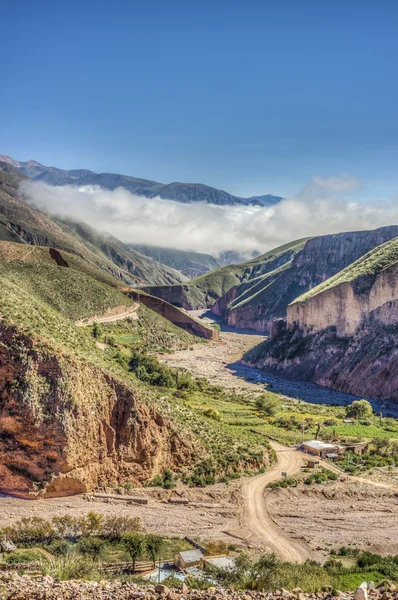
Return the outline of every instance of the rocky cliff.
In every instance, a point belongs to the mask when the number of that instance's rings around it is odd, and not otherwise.
[[[254,329],[260,332],[270,332],[274,318],[286,317],[287,307],[296,298],[307,291],[314,288],[378,246],[398,236],[398,226],[383,227],[376,230],[329,235],[311,239],[304,246],[283,269],[275,270],[255,279],[244,282],[228,295],[221,298],[213,308],[214,313],[223,315],[229,326]],[[339,303],[332,301],[333,310],[337,311]],[[335,324],[334,316],[331,316],[330,323]],[[340,304],[346,301],[341,297]]]
[[[159,314],[170,322],[196,336],[211,340],[217,340],[219,335],[217,330],[205,325],[171,304],[157,297],[146,294],[135,290],[127,289],[127,294],[132,298],[140,302],[153,311]]]
[[[362,396],[375,397],[398,401],[398,237],[372,251],[339,273],[295,300],[287,309],[287,322],[277,321],[274,325],[270,339],[256,348],[245,357],[245,363],[282,372],[289,377],[308,380],[338,390]]]
[[[26,497],[40,490],[47,497],[73,494],[89,490],[97,485],[129,481],[137,485],[168,468],[178,469],[182,464],[188,466],[196,460],[192,439],[178,431],[170,420],[163,417],[142,390],[127,385],[101,369],[81,362],[77,357],[58,352],[53,348],[2,324],[0,328],[0,486],[2,491]]]
[[[281,246],[241,264],[226,266],[212,271],[183,284],[168,286],[150,286],[142,288],[147,292],[179,307],[187,309],[211,308],[215,314],[223,314],[227,303],[223,297],[234,297],[235,292],[250,289],[265,275],[275,272],[290,262],[297,252],[303,248],[307,239],[302,239]]]

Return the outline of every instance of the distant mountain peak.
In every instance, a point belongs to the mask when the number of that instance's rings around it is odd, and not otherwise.
[[[222,190],[200,183],[192,183],[174,182],[167,184],[121,174],[107,173],[98,173],[85,169],[66,170],[51,166],[46,166],[32,159],[25,162],[17,161],[6,155],[1,155],[0,160],[10,164],[32,179],[56,186],[63,185],[97,185],[106,189],[113,190],[121,187],[136,195],[151,198],[158,197],[183,203],[204,202],[219,205],[246,205],[271,206],[281,201],[282,197],[269,194],[245,198],[234,195]]]

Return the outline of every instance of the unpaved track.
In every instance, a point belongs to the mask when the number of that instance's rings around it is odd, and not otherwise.
[[[277,463],[266,473],[250,479],[242,487],[243,504],[240,522],[241,536],[253,546],[267,549],[276,553],[279,558],[285,561],[301,563],[308,559],[317,559],[316,555],[305,542],[292,537],[278,525],[270,515],[264,495],[266,486],[270,483],[282,479],[282,471],[289,476],[297,474],[308,459],[308,455],[293,448],[272,441],[271,444],[277,454]],[[381,488],[397,489],[396,486],[380,483],[364,478],[356,476],[349,476],[340,469],[327,461],[321,461],[322,466],[346,477],[348,481],[370,485]]]
[[[139,303],[134,303],[129,310],[123,313],[118,314],[114,315],[103,315],[93,317],[89,317],[85,319],[77,321],[75,325],[82,327],[94,324],[95,323],[105,323],[116,322],[128,318],[136,320],[139,316],[135,313],[139,307]]]
[[[304,463],[304,455],[294,449],[272,442],[272,446],[277,454],[277,463],[266,473],[250,479],[244,484],[242,491],[244,502],[242,517],[242,528],[249,532],[246,537],[253,546],[264,547],[274,552],[283,560],[293,562],[303,562],[308,558],[313,558],[313,553],[305,543],[291,538],[273,521],[268,512],[264,496],[264,491],[267,484],[281,479],[281,473],[285,472],[288,476],[296,474]]]

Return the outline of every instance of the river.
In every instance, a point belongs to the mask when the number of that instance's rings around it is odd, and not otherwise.
[[[208,346],[204,344],[190,350],[176,352],[178,360],[174,360],[171,354],[168,363],[177,363],[172,366],[183,365],[184,361],[183,355],[186,354],[189,365],[184,365],[195,373],[206,377],[229,387],[249,387],[256,386],[257,391],[260,384],[264,384],[271,391],[314,404],[340,405],[345,406],[353,401],[361,398],[353,395],[335,391],[308,382],[287,379],[277,374],[245,366],[239,360],[246,351],[265,340],[267,336],[248,330],[242,330],[231,328],[210,312],[211,311],[189,311],[191,315],[204,321],[209,324],[218,323],[221,328],[221,342],[213,343]],[[374,412],[378,414],[382,412],[383,416],[398,417],[398,405],[385,401],[372,398],[366,398],[372,405]],[[235,385],[230,382],[231,375],[235,380]],[[246,385],[239,385],[238,381],[244,381]],[[229,372],[229,377],[224,375]]]

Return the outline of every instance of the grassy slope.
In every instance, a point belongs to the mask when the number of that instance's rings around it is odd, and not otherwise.
[[[111,238],[101,234],[89,227],[77,224],[73,227],[47,215],[33,207],[21,201],[18,195],[18,185],[27,178],[17,170],[3,171],[0,162],[0,240],[20,242],[27,242],[34,245],[51,246],[76,254],[93,263],[127,283],[169,284],[183,281],[184,277],[174,270],[136,252],[132,252],[121,242],[115,238]]]
[[[140,381],[122,365],[121,356],[128,359],[128,344],[117,345],[103,351],[96,346],[91,327],[83,328],[76,327],[70,317],[74,318],[88,309],[92,310],[92,302],[104,301],[95,298],[97,290],[103,295],[105,287],[110,295],[104,298],[118,303],[121,298],[125,304],[128,299],[117,290],[74,270],[45,263],[12,262],[0,261],[0,311],[3,327],[12,327],[32,340],[36,349],[47,355],[56,355],[62,361],[65,377],[70,365],[82,369],[87,365],[98,368],[124,383],[137,392],[142,400],[157,407],[163,415],[169,417],[185,435],[196,437],[201,447],[205,447],[209,455],[221,469],[224,463],[237,470],[240,459],[244,465],[253,460],[260,460],[264,447],[257,436],[245,430],[237,437],[227,424],[217,423],[203,415],[201,410],[189,406],[183,398],[174,397],[170,389],[156,388]],[[142,320],[138,325],[139,344],[146,350],[165,341],[163,336],[184,343],[192,341],[188,333],[176,328],[144,307],[141,313]],[[211,405],[212,399],[202,392],[203,401]],[[18,335],[13,335],[14,343],[22,343]],[[207,457],[202,454],[198,458],[198,463]],[[161,334],[155,329],[165,327]],[[126,335],[121,329],[120,336]]]
[[[375,278],[383,271],[398,262],[398,237],[377,247],[338,273],[294,300],[294,303],[299,302],[304,303],[314,296],[319,294],[344,283],[350,283],[362,279],[367,288],[373,283]]]
[[[195,269],[205,271],[210,271],[218,268],[219,264],[213,256],[206,254],[180,250],[178,249],[136,244],[128,244],[129,249],[137,251],[156,260],[161,263],[183,272]]]
[[[101,328],[103,332],[101,341],[105,341],[110,335],[115,341],[115,343],[127,348],[131,348],[144,347],[148,350],[153,350],[158,351],[170,349],[186,348],[202,341],[164,318],[158,314],[141,304],[137,312],[139,317],[138,320],[128,319],[121,321],[112,323],[102,324]]]
[[[285,262],[284,261],[288,262],[295,253],[303,248],[308,238],[297,240],[269,251],[255,258],[241,264],[225,266],[200,276],[181,286],[173,286],[180,289],[185,297],[195,306],[201,306],[210,305],[223,296],[233,287],[247,282],[250,284],[251,280],[268,273]],[[149,291],[156,296],[156,287],[152,287]]]

